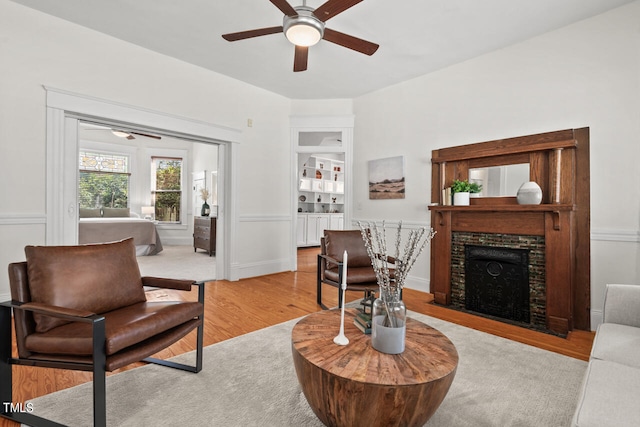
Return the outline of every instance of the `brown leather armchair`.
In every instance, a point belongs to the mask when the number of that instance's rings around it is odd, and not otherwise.
[[[375,273],[360,230],[325,230],[324,235],[321,239],[321,252],[318,256],[317,281],[317,303],[324,309],[328,308],[322,301],[322,283],[328,284],[338,289],[338,307],[342,307],[342,292],[341,288],[343,269],[343,256],[345,249],[348,255],[347,266],[347,291],[359,291],[364,292],[364,298],[369,297],[379,289]]]
[[[89,371],[93,372],[93,402],[94,426],[106,426],[106,373],[138,361],[145,361],[197,373],[202,369],[203,324],[204,310],[204,283],[184,280],[175,280],[140,276],[132,238],[113,243],[77,246],[29,246],[25,247],[26,261],[9,264],[9,273],[12,301],[0,304],[0,402],[12,402],[12,365],[21,365]],[[195,365],[191,366],[149,357],[179,340],[197,328]],[[144,286],[190,291],[193,285],[198,285],[198,302],[150,302],[146,300]],[[29,412],[13,412],[4,405],[0,409],[0,416],[33,426],[57,424]],[[12,356],[11,312],[14,316],[17,357]]]

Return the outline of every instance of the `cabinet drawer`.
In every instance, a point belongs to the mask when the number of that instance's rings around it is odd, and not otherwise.
[[[199,248],[206,249],[208,250],[210,246],[210,241],[208,238],[194,237],[194,246]]]
[[[207,237],[211,234],[211,232],[210,228],[199,227],[195,227],[194,232],[194,236],[198,236]]]
[[[196,218],[194,224],[195,227],[200,227],[211,228],[211,218]]]

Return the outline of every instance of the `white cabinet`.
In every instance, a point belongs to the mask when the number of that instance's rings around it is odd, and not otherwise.
[[[329,228],[331,230],[342,230],[344,227],[344,215],[342,214],[332,214],[334,215],[330,215],[330,219]]]
[[[320,157],[311,154],[304,162],[299,169],[298,196],[298,211],[302,213],[344,213],[344,161]]]
[[[320,245],[320,239],[324,234],[325,229],[329,229],[329,214],[314,214],[312,215],[308,215],[307,222],[307,246],[316,246]]]
[[[321,237],[323,236],[326,229],[343,229],[344,219],[344,214],[318,214],[312,213],[306,214],[298,214],[297,235],[297,243],[299,247],[308,246],[319,246]]]
[[[307,245],[307,219],[308,215],[304,214],[298,214],[297,231],[297,246],[301,247]]]

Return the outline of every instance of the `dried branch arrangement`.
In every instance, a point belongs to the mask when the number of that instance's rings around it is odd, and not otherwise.
[[[383,220],[381,229],[375,222],[358,222],[366,248],[376,275],[377,281],[381,289],[381,298],[384,298],[385,294],[399,296],[408,273],[413,266],[417,258],[436,233],[432,228],[422,227],[410,231],[401,253],[402,239],[402,221],[398,224],[393,254],[389,253],[387,248],[385,222]]]

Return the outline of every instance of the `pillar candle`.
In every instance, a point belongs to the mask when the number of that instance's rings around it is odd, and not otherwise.
[[[348,257],[347,252],[345,249],[343,256],[343,262],[342,281],[342,285],[346,286],[347,268],[347,263]]]

